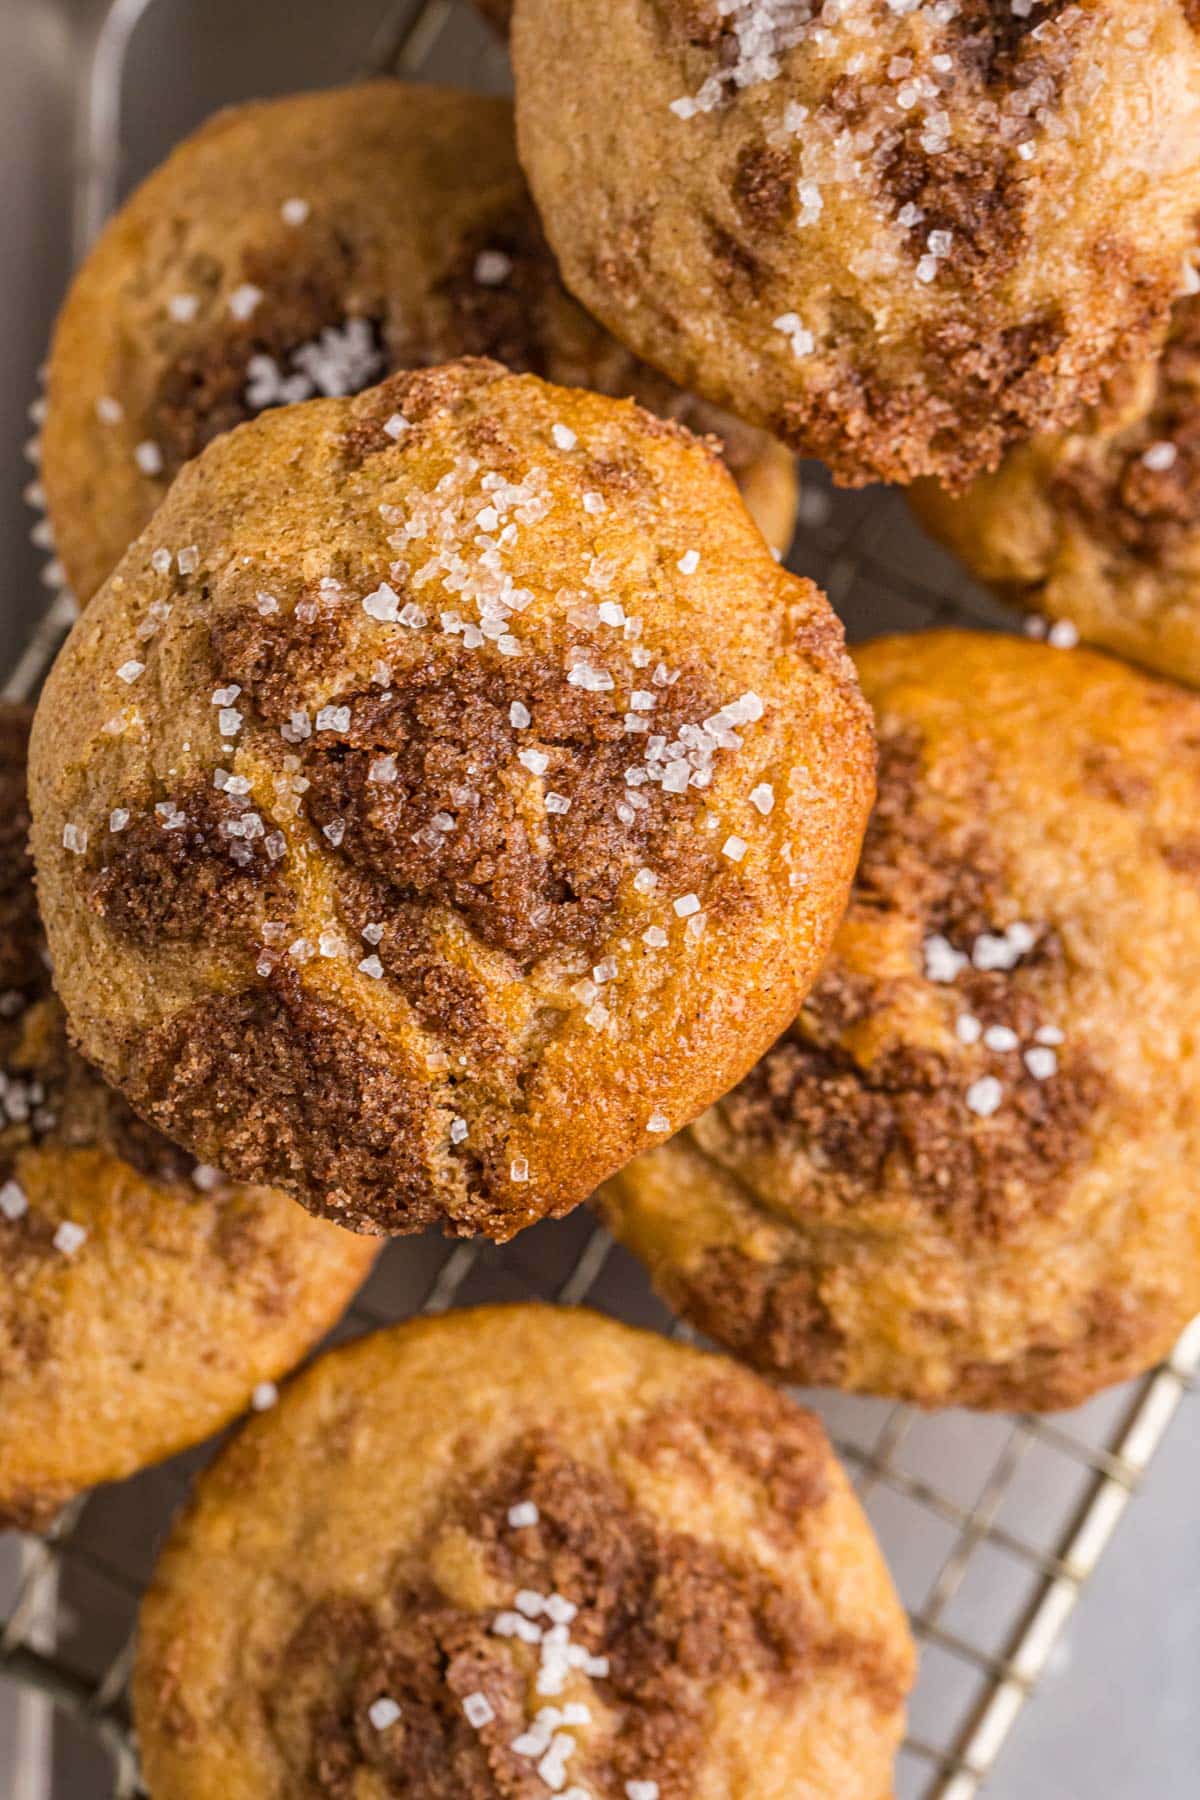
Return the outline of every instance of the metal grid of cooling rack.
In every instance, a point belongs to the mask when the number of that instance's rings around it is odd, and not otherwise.
[[[1047,1665],[1062,1628],[1200,1368],[1200,1320],[1159,1371],[1056,1419],[926,1415],[892,1404],[829,1394],[804,1396],[823,1414],[882,1541],[921,1642],[922,1667],[897,1776],[897,1800],[973,1800],[988,1779],[1009,1729]],[[0,1673],[23,1685],[16,1741],[26,1747],[12,1800],[73,1800],[109,1789],[121,1800],[141,1793],[125,1699],[135,1612],[160,1536],[211,1444],[70,1506],[46,1540],[24,1542],[17,1575],[0,1594]],[[504,1248],[423,1238],[392,1244],[335,1335],[335,1340],[423,1311],[491,1300],[547,1299],[592,1305],[643,1326],[688,1336],[652,1294],[643,1271],[583,1212],[560,1224],[538,1226]],[[822,583],[854,637],[956,622],[1004,630],[1013,622],[921,537],[898,495],[838,494],[817,469],[806,469],[793,566]],[[161,0],[111,0],[100,19],[80,96],[81,138],[74,243],[80,252],[115,201],[123,146],[125,66],[140,24]],[[461,0],[378,0],[366,68],[503,86],[503,57]],[[71,617],[61,594],[49,608],[4,690],[10,698],[33,693]]]

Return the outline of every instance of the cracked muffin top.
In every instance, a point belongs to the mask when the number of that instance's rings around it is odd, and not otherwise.
[[[995,473],[981,478],[956,497],[933,483],[919,483],[911,493],[917,517],[981,580],[1015,603],[1165,675],[1200,688],[1200,276],[1189,264],[1184,290],[1173,307],[1169,336],[1161,354],[1146,354],[1123,365],[1107,384],[1102,401],[1068,432],[1042,435],[1010,453]]]
[[[370,1267],[373,1247],[308,1216],[284,1194],[263,1187],[236,1187],[143,1123],[69,1044],[62,1010],[53,995],[26,844],[29,818],[24,790],[28,712],[0,707],[0,1395],[0,1528],[42,1529],[71,1495],[98,1482],[125,1476],[218,1430],[294,1364],[333,1323]]]
[[[647,1260],[667,1298],[720,1341],[778,1375],[949,1405],[1062,1408],[1154,1363],[1200,1307],[1200,1058],[1193,1026],[1200,1006],[1200,700],[1094,653],[1060,651],[1004,637],[945,633],[882,640],[855,653],[880,736],[879,794],[848,912],[827,964],[793,1025],[743,1083],[686,1132],[637,1162],[606,1189],[607,1213],[618,1235]]]
[[[220,438],[181,472],[160,511],[79,622],[48,682],[33,730],[34,845],[59,988],[82,1046],[147,1119],[241,1180],[269,1180],[352,1228],[391,1233],[428,1225],[504,1238],[537,1217],[566,1211],[653,1136],[687,1121],[743,1074],[791,1016],[832,936],[857,859],[874,773],[870,724],[837,623],[817,589],[778,567],[713,450],[636,406],[470,361],[392,378],[360,397],[274,410]]]
[[[167,1545],[142,1612],[134,1702],[145,1773],[154,1800],[520,1800],[692,1800],[711,1793],[766,1800],[887,1800],[913,1660],[906,1626],[869,1528],[817,1420],[747,1370],[577,1310],[521,1307],[454,1313],[387,1331],[326,1356],[289,1389],[276,1412],[249,1425],[206,1473]]]
[[[1007,445],[1070,420],[1120,361],[1161,338],[1200,200],[1200,62],[1195,9],[1187,0],[1033,0],[840,0],[837,6],[777,0],[522,0],[512,25],[521,157],[568,287],[623,341],[674,377],[828,463],[843,483],[935,475],[957,486],[996,462]]]
[[[78,600],[87,602],[149,519],[179,467],[222,431],[280,403],[356,393],[391,372],[480,354],[561,383],[632,398],[701,432],[717,433],[752,514],[776,549],[786,549],[793,530],[796,490],[791,456],[762,432],[685,395],[622,348],[563,289],[516,160],[508,101],[390,80],[246,105],[221,112],[181,145],[112,219],[76,277],[57,326],[49,366],[41,477],[59,557]]]

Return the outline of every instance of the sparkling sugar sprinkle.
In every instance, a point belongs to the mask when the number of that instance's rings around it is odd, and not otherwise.
[[[10,1179],[0,1186],[0,1213],[9,1220],[14,1222],[24,1216],[28,1209],[28,1200],[24,1192],[16,1182]]]
[[[966,1095],[966,1103],[970,1111],[982,1118],[990,1117],[1000,1108],[1004,1097],[1002,1085],[994,1076],[983,1076],[968,1088]]]
[[[1024,1062],[1028,1071],[1033,1078],[1040,1081],[1048,1080],[1056,1074],[1058,1067],[1058,1056],[1053,1048],[1037,1046],[1029,1049],[1024,1054]]]
[[[940,934],[932,934],[923,941],[924,977],[935,984],[946,985],[953,983],[961,972],[968,966],[969,958],[952,946],[947,938]]]
[[[572,1640],[570,1628],[578,1613],[577,1605],[561,1593],[544,1594],[526,1588],[515,1595],[513,1609],[500,1612],[492,1620],[492,1632],[503,1639],[515,1639],[538,1649],[538,1668],[535,1685],[538,1698],[549,1700],[560,1697],[573,1670],[598,1680],[609,1675],[609,1658],[591,1654],[585,1646]],[[541,1705],[509,1747],[515,1754],[534,1763],[539,1776],[553,1792],[562,1794],[567,1782],[566,1766],[578,1747],[571,1731],[592,1722],[591,1708],[582,1701],[568,1701],[561,1705]],[[590,1800],[589,1790],[574,1786],[564,1796]],[[524,1502],[509,1511],[524,1516],[534,1503]]]
[[[71,1257],[75,1255],[86,1240],[88,1234],[85,1228],[71,1221],[65,1220],[58,1225],[53,1237],[53,1245],[63,1256]]]
[[[803,39],[812,28],[812,7],[803,0],[718,0],[718,10],[723,16],[725,34],[732,40],[730,52],[695,94],[671,101],[670,110],[683,120],[714,110],[730,92],[775,79],[780,72],[782,55]]]
[[[235,319],[244,322],[252,316],[264,297],[263,290],[251,283],[243,283],[233,290],[228,299],[228,310]]]
[[[251,1396],[251,1407],[257,1412],[268,1411],[277,1404],[279,1397],[279,1390],[275,1383],[269,1381],[265,1381],[256,1385]]]
[[[774,328],[789,340],[794,356],[798,359],[802,359],[814,353],[816,346],[816,337],[795,312],[788,312],[773,320]]]
[[[368,1720],[374,1729],[382,1732],[398,1722],[401,1717],[401,1709],[395,1701],[386,1696],[378,1698],[368,1709]]]
[[[495,1719],[495,1712],[487,1698],[480,1690],[465,1697],[462,1704],[464,1714],[471,1725],[477,1730],[483,1728]]]
[[[352,317],[337,325],[326,327],[318,337],[292,351],[286,372],[275,358],[261,353],[250,358],[247,367],[246,403],[254,412],[273,405],[293,404],[316,396],[342,397],[359,392],[383,374],[384,362],[367,319]]]
[[[1018,920],[1000,932],[983,932],[974,939],[969,952],[959,951],[942,934],[932,934],[922,942],[925,978],[937,984],[950,985],[969,965],[982,972],[996,971],[1011,972],[1036,946],[1038,934],[1028,923]]]
[[[1172,441],[1164,440],[1152,444],[1144,453],[1141,460],[1144,466],[1152,472],[1166,472],[1174,466],[1178,458],[1178,448]]]
[[[1071,621],[1060,620],[1052,624],[1047,634],[1047,643],[1052,647],[1060,649],[1073,649],[1079,644],[1079,630]]]
[[[474,267],[474,279],[478,284],[489,287],[500,286],[512,272],[513,265],[511,257],[498,249],[484,249],[477,255]]]

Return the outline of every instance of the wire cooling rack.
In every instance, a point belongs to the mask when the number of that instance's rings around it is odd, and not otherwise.
[[[898,1800],[974,1800],[993,1769],[1006,1734],[1045,1669],[1059,1634],[1200,1367],[1199,1320],[1163,1368],[1070,1414],[1048,1419],[936,1414],[834,1394],[807,1396],[827,1422],[884,1546],[922,1646],[921,1672],[897,1776]],[[0,1590],[0,1673],[22,1683],[12,1800],[90,1800],[108,1790],[123,1800],[141,1793],[125,1698],[135,1612],[163,1530],[211,1445],[73,1504],[46,1540],[23,1540],[18,1570]],[[423,1238],[393,1244],[335,1335],[336,1340],[420,1312],[485,1301],[539,1298],[594,1306],[639,1325],[687,1336],[652,1293],[643,1272],[585,1212],[562,1223],[535,1227],[504,1248]],[[895,494],[833,492],[817,469],[806,469],[793,565],[822,584],[854,637],[954,623],[1005,630],[1014,623],[922,537]],[[80,84],[74,248],[80,254],[137,167],[130,67],[147,54],[139,34],[177,0],[113,0],[101,10]],[[366,48],[357,68],[499,87],[507,80],[503,54],[463,0],[343,0],[365,26]],[[70,602],[55,597],[5,689],[13,698],[33,693],[70,619]],[[192,31],[211,28],[225,0],[191,0]],[[258,15],[275,10],[274,29],[295,24],[289,0],[260,0]],[[307,76],[311,84],[353,72],[321,61]],[[176,137],[195,122],[185,105],[170,123]],[[171,105],[170,81],[156,90],[156,106]]]

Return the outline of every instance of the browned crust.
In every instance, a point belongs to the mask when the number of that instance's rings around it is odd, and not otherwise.
[[[742,1083],[676,1141],[630,1166],[600,1195],[614,1232],[645,1258],[663,1296],[690,1321],[763,1371],[789,1381],[838,1385],[935,1405],[1064,1409],[1148,1367],[1165,1352],[1200,1303],[1200,1222],[1192,1193],[1190,1131],[1163,1122],[1190,1115],[1199,1074],[1187,1045],[1192,1002],[1187,920],[1196,912],[1200,721],[1193,699],[1095,656],[953,633],[884,641],[859,653],[865,688],[880,710],[880,790],[847,914],[833,953],[793,1026]],[[1022,921],[1021,949],[1008,966],[985,965],[1015,920]],[[1092,869],[1122,870],[1099,901]]]
[[[480,1492],[457,1498],[450,1508],[504,1590],[570,1595],[579,1611],[571,1623],[572,1639],[609,1663],[599,1691],[614,1723],[611,1749],[602,1766],[589,1756],[586,1777],[615,1794],[651,1766],[664,1800],[687,1800],[706,1734],[705,1700],[713,1685],[735,1676],[766,1679],[782,1692],[802,1693],[813,1678],[814,1644],[802,1608],[755,1569],[684,1532],[666,1530],[627,1498],[619,1483],[563,1452],[550,1437],[531,1435],[519,1441]],[[446,1603],[431,1585],[398,1590],[381,1609],[336,1597],[314,1601],[263,1699],[277,1745],[303,1796],[352,1791],[356,1770],[373,1769],[398,1795],[427,1800],[488,1800],[537,1794],[540,1778],[510,1746],[525,1724],[522,1683],[488,1617]],[[380,1691],[400,1705],[401,1719],[385,1734],[372,1733],[362,1716]],[[484,1693],[496,1717],[477,1732],[461,1713],[461,1701],[470,1693]],[[510,1507],[520,1501],[538,1507],[538,1523],[516,1535],[502,1528]],[[878,1701],[881,1711],[893,1712],[903,1701],[900,1671]]]
[[[747,504],[774,546],[785,550],[794,524],[795,482],[766,434],[694,399],[630,354],[570,298],[562,284],[516,162],[510,110],[505,101],[388,81],[226,110],[187,140],[120,211],[79,272],[59,319],[50,361],[42,472],[60,557],[76,595],[86,603],[144,525],[179,468],[222,433],[280,402],[362,389],[388,373],[476,354],[561,382],[625,397],[719,435],[731,468],[745,485]],[[137,448],[155,445],[162,468],[148,475],[137,466]],[[291,199],[309,207],[304,219],[290,225],[279,211]],[[233,309],[238,292],[260,296],[247,313]],[[173,316],[181,301],[193,314]]]
[[[847,1339],[821,1295],[822,1276],[811,1267],[759,1261],[727,1245],[710,1250],[688,1268],[663,1265],[656,1271],[656,1287],[679,1315],[762,1374],[790,1384],[836,1388],[847,1384]],[[1088,1296],[1079,1319],[1070,1321],[1070,1341],[1039,1343],[1004,1361],[957,1361],[951,1386],[925,1392],[899,1365],[893,1380],[872,1382],[870,1391],[936,1410],[949,1404],[983,1411],[1071,1411],[1107,1388],[1136,1377],[1168,1354],[1179,1333],[1181,1318],[1177,1306],[1136,1301],[1101,1290]],[[945,1320],[946,1354],[954,1356],[955,1323]]]
[[[426,1174],[431,1121],[424,1086],[407,1075],[380,1035],[335,1005],[305,993],[294,970],[280,969],[260,988],[199,1003],[178,1013],[134,1049],[129,1088],[136,1104],[172,1134],[195,1144],[241,1180],[283,1179],[307,1196],[312,1210],[359,1231],[382,1234],[421,1229],[443,1218]]]
[[[240,1180],[277,1182],[317,1212],[362,1231],[481,1230],[499,1238],[575,1204],[643,1143],[656,1107],[689,1117],[765,1047],[813,970],[841,902],[869,780],[868,726],[836,621],[814,588],[775,567],[713,450],[674,421],[472,360],[399,374],[358,398],[276,410],[222,437],[188,467],[55,671],[39,714],[48,804],[40,853],[48,915],[75,943],[57,956],[69,1009],[82,1040],[146,1118]],[[137,638],[146,604],[158,604],[133,680],[148,728],[128,731],[129,671],[109,642]],[[122,1032],[87,977],[99,943],[127,1002]],[[203,538],[186,567],[165,571],[153,545]],[[557,1126],[564,1107],[595,1122],[564,1140]],[[749,1001],[732,1000],[747,957],[757,969]],[[67,753],[51,717],[61,702],[75,743]],[[705,968],[703,1004],[689,998],[692,959]],[[657,1042],[689,1045],[677,1067]],[[773,801],[761,812],[750,797],[765,782]],[[79,804],[92,819],[81,847]]]
[[[372,1248],[313,1222],[276,1190],[237,1187],[141,1119],[68,1042],[65,1016],[53,995],[26,840],[25,761],[29,710],[0,706],[0,1186],[21,1196],[25,1209],[0,1221],[0,1528],[45,1531],[71,1495],[102,1480],[121,1478],[216,1431],[244,1409],[256,1384],[280,1377],[332,1323],[371,1264]],[[78,1245],[63,1248],[56,1235],[65,1222],[83,1233]]]
[[[1073,624],[1084,637],[1190,685],[1200,685],[1200,629],[1195,570],[1200,540],[1200,410],[1196,403],[1200,350],[1200,300],[1189,294],[1175,300],[1167,342],[1159,356],[1133,349],[1108,378],[1099,401],[1066,435],[1042,435],[1007,458],[996,473],[955,496],[931,484],[920,483],[911,496],[919,519],[983,581],[1012,604]]]
[[[843,1336],[820,1297],[818,1278],[810,1267],[758,1262],[730,1246],[708,1250],[695,1265],[684,1268],[662,1266],[657,1273],[657,1284],[668,1303],[698,1329],[760,1371],[786,1381],[838,1387],[846,1371]]]
[[[653,1779],[663,1800],[690,1800],[714,1772],[753,1754],[761,1732],[776,1723],[774,1773],[803,1787],[816,1766],[871,1794],[884,1793],[912,1667],[902,1616],[820,1424],[744,1371],[625,1332],[586,1314],[508,1307],[455,1314],[358,1343],[315,1366],[268,1420],[254,1423],[204,1477],[166,1552],[144,1609],[134,1701],[148,1777],[156,1790],[212,1800],[233,1775],[290,1800],[351,1796],[365,1781],[414,1800],[532,1800],[547,1787],[523,1738],[541,1707],[569,1704],[570,1781],[616,1800],[628,1783]],[[564,1610],[556,1636],[584,1659],[554,1695],[534,1685],[542,1652],[509,1630],[515,1604],[542,1595]],[[297,1564],[293,1518],[273,1516],[281,1468],[291,1470],[290,1502],[320,1524],[311,1557]],[[390,1460],[373,1420],[389,1417],[395,1393],[404,1396]],[[232,1659],[251,1673],[228,1702],[218,1701]],[[331,1556],[324,1540],[342,1527],[353,1546]],[[244,1611],[237,1595],[253,1580],[263,1604]],[[486,1699],[483,1720],[467,1724],[471,1695]],[[392,1701],[386,1722],[370,1718],[380,1697]],[[418,1483],[408,1440],[423,1444]],[[321,1471],[332,1455],[343,1467],[336,1478]],[[466,1409],[446,1418],[449,1395]],[[552,1391],[536,1370],[555,1368]]]
[[[820,44],[776,45],[777,72],[738,88],[738,20],[693,2],[650,8],[623,0],[600,27],[582,0],[531,0],[513,29],[523,159],[567,283],[609,326],[658,366],[828,463],[846,485],[931,475],[959,488],[1033,431],[1065,426],[1129,354],[1151,349],[1161,336],[1188,233],[1195,181],[1184,157],[1163,182],[1146,183],[1121,112],[1104,97],[1140,74],[1128,8],[1106,0],[1082,9],[1053,0],[1020,16],[980,0],[933,24],[891,17],[868,49],[827,29]],[[1187,143],[1194,137],[1193,43],[1177,6],[1144,5]],[[1072,153],[1108,141],[1110,169],[1128,200],[1116,213],[1089,204],[1054,133],[1081,133]],[[630,105],[636,121],[616,151],[596,121]],[[777,320],[791,316],[816,337],[815,348],[794,354]],[[670,109],[725,79],[714,108],[689,117]],[[1070,242],[1069,263],[1042,253],[1051,233]],[[663,174],[650,199],[637,172],[652,165]],[[1168,189],[1172,197],[1169,255],[1160,234]],[[587,83],[590,106],[576,109],[577,85]],[[1104,66],[1109,73],[1088,91],[1088,74]],[[579,208],[586,170],[593,198]]]
[[[10,1491],[0,1501],[0,1530],[10,1530],[33,1535],[43,1534],[49,1531],[61,1510],[74,1495],[75,1490],[70,1487],[63,1487]]]

